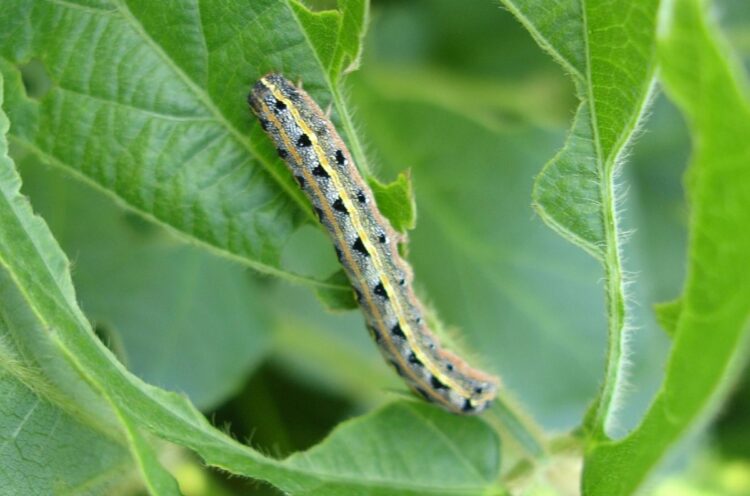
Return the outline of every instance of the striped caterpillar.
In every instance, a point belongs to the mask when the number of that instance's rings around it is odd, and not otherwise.
[[[499,381],[493,376],[472,368],[458,356],[441,348],[437,339],[428,329],[422,317],[421,305],[411,289],[411,270],[397,252],[398,236],[379,212],[370,189],[363,180],[335,129],[314,101],[303,91],[278,74],[271,73],[261,78],[251,90],[248,100],[262,127],[274,142],[279,155],[287,164],[333,241],[338,256],[352,285],[372,336],[385,358],[417,394],[453,413],[475,414],[484,410],[496,396]]]

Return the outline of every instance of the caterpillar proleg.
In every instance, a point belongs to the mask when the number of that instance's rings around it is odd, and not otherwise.
[[[462,414],[476,414],[485,409],[496,396],[499,382],[494,376],[472,368],[464,360],[442,347],[424,322],[422,308],[411,287],[411,269],[398,253],[398,236],[378,210],[371,191],[357,170],[348,151],[333,126],[310,96],[279,74],[267,74],[255,84],[248,97],[250,105],[309,200],[333,242],[338,256],[353,287],[371,333],[381,352],[414,391],[425,399],[435,403],[452,412]]]

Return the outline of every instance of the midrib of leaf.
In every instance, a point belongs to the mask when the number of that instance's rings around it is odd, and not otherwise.
[[[602,212],[604,219],[605,249],[602,260],[604,266],[608,324],[608,350],[605,365],[604,381],[594,407],[594,413],[592,426],[594,435],[601,438],[606,438],[606,424],[614,408],[623,366],[623,336],[625,312],[624,290],[622,284],[622,267],[619,252],[619,240],[617,224],[613,173],[614,175],[615,162],[611,154],[604,159],[601,145],[591,70],[591,56],[586,7],[586,1],[582,0],[583,38],[585,50],[586,72],[586,88],[591,126],[596,154],[596,159],[600,180],[599,188],[602,200]]]
[[[580,48],[584,67],[578,69],[563,53],[549,33],[544,32],[545,22],[549,31],[549,21],[539,18],[541,30],[532,16],[542,14],[530,7],[531,3],[514,0],[502,0],[545,51],[549,52],[572,76],[581,102],[572,124],[570,134],[563,148],[544,168],[540,178],[564,161],[581,160],[573,174],[582,171],[584,157],[579,156],[589,136],[591,140],[591,168],[595,169],[597,213],[601,223],[600,234],[594,240],[587,224],[582,227],[587,230],[578,232],[575,224],[571,225],[570,212],[563,212],[561,218],[556,211],[549,211],[544,201],[535,201],[536,210],[549,226],[570,241],[580,246],[601,262],[604,270],[605,297],[608,321],[608,343],[603,382],[599,394],[587,415],[585,425],[592,441],[607,439],[607,427],[615,412],[625,364],[624,339],[627,318],[621,248],[623,240],[618,227],[617,198],[614,177],[619,158],[628,141],[634,133],[638,122],[648,102],[649,89],[653,80],[653,64],[648,65],[648,70],[642,80],[637,81],[639,92],[636,100],[629,103],[624,121],[617,124],[619,132],[608,149],[602,141],[597,94],[597,83],[593,74],[596,62],[592,57],[591,34],[608,26],[602,25],[592,26],[589,17],[590,5],[599,6],[591,1],[570,2],[569,18],[580,19]],[[537,180],[534,189],[535,200],[548,193],[549,184],[542,185],[541,180]],[[573,221],[579,222],[590,214],[575,210]],[[580,135],[579,126],[584,124],[589,134]],[[553,201],[566,201],[569,209],[571,200],[557,198]]]

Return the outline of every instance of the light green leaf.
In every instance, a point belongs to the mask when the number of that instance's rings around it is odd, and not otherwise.
[[[587,418],[587,428],[594,437],[605,438],[611,426],[618,394],[621,390],[624,364],[623,337],[626,320],[621,257],[622,241],[618,226],[614,174],[628,142],[632,137],[648,100],[655,66],[655,28],[658,0],[635,2],[628,0],[578,2],[572,1],[560,2],[550,9],[527,0],[502,0],[544,48],[571,73],[581,102],[567,140],[561,151],[546,165],[536,181],[533,196],[535,208],[549,226],[599,259],[604,267],[606,300],[609,323],[609,342],[604,380],[600,393]]]
[[[687,182],[691,211],[687,277],[674,333],[674,343],[661,390],[639,427],[622,440],[602,442],[587,452],[583,486],[585,494],[613,496],[631,494],[639,487],[672,445],[691,429],[704,424],[715,410],[719,400],[747,358],[750,317],[750,266],[746,263],[750,249],[750,235],[746,228],[750,220],[750,144],[746,138],[750,133],[750,106],[747,81],[708,18],[708,2],[700,0],[676,0],[665,4],[659,40],[659,59],[666,91],[686,116],[693,135],[693,154]]]

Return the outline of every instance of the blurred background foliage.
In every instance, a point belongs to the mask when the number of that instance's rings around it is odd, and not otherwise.
[[[410,236],[409,253],[419,290],[445,321],[462,331],[451,333],[487,367],[501,375],[505,386],[548,431],[561,434],[577,426],[602,377],[606,334],[601,270],[593,259],[549,230],[530,208],[532,179],[561,146],[576,104],[571,81],[508,12],[492,1],[373,1],[361,69],[347,78],[350,103],[371,163],[379,179],[392,180],[400,171],[412,170],[419,220]],[[115,204],[103,194],[16,151],[26,193],[73,262],[73,276],[82,306],[105,342],[130,369],[150,383],[184,392],[217,424],[266,453],[283,456],[318,443],[337,423],[391,399],[404,386],[379,357],[358,312],[328,313],[310,290],[264,277],[186,243]],[[689,137],[679,113],[659,95],[620,175],[625,228],[632,229],[625,252],[635,316],[629,390],[618,427],[622,435],[636,424],[660,382],[669,340],[655,321],[651,305],[676,297],[682,282],[686,232],[682,176],[689,154]],[[750,381],[744,379],[709,434],[685,443],[655,494],[750,494]],[[189,454],[175,452],[172,464],[186,494],[274,494],[274,490],[201,468]],[[326,276],[337,268],[329,243],[318,229],[307,225],[294,234],[284,256],[286,266],[311,275]],[[717,1],[717,14],[731,43],[750,67],[750,5],[744,0]],[[28,92],[43,91],[43,79],[32,65],[24,74]],[[334,2],[316,2],[314,8],[335,7]]]

